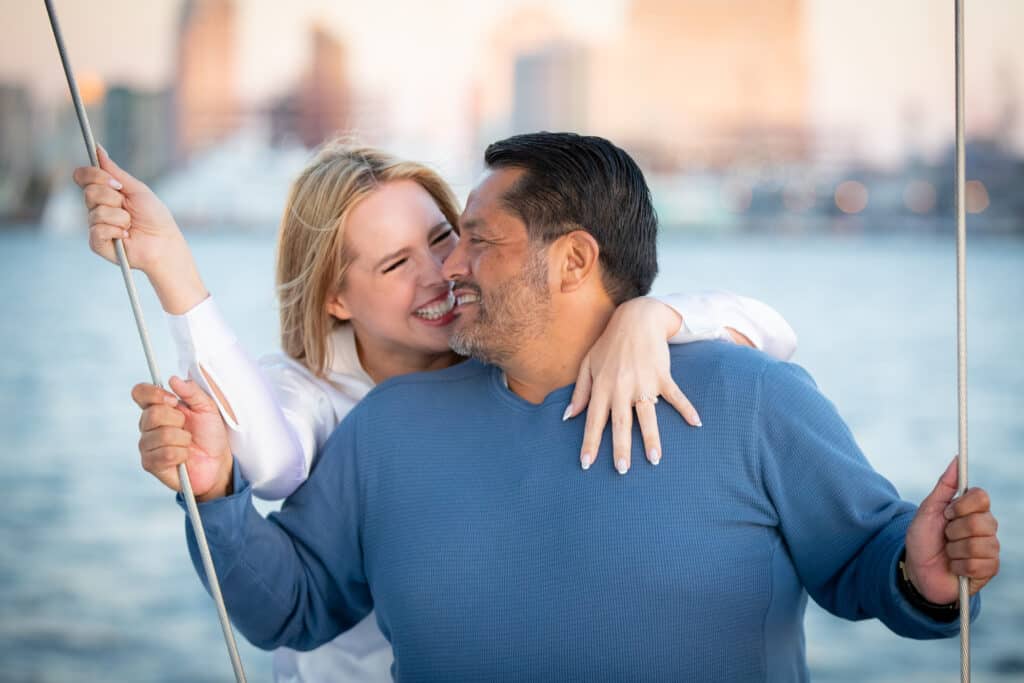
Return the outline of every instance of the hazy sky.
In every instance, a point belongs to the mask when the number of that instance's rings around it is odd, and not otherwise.
[[[467,87],[496,21],[509,10],[528,4],[528,0],[381,0],[374,2],[343,0],[239,0],[240,78],[243,96],[253,102],[285,90],[294,80],[304,62],[306,29],[316,19],[335,30],[350,46],[356,77],[362,89],[378,92],[388,100],[399,133],[405,136],[432,135],[440,146],[456,143],[466,115]],[[812,110],[815,124],[837,136],[854,136],[865,155],[891,160],[909,144],[930,148],[952,136],[952,0],[807,0],[807,46],[811,64]],[[107,80],[152,87],[161,84],[170,76],[174,29],[181,0],[55,0],[76,72],[94,71]],[[1024,0],[967,0],[968,128],[988,132],[1010,96],[1024,116]],[[0,80],[31,81],[41,97],[64,97],[64,82],[41,0],[0,0]],[[553,0],[545,3],[580,39],[596,41],[618,32],[628,0]],[[1014,144],[1024,149],[1024,121],[1017,121]]]

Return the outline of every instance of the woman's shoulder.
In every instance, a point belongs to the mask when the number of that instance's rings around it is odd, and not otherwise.
[[[289,397],[292,402],[298,401],[307,405],[314,402],[324,403],[330,407],[338,421],[372,389],[372,385],[357,377],[353,377],[331,372],[327,378],[318,376],[303,364],[280,351],[262,356],[259,361],[260,368],[267,380],[280,398]]]

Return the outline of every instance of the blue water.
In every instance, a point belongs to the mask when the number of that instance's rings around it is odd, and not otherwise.
[[[183,516],[169,492],[137,466],[137,411],[127,395],[132,384],[149,379],[117,269],[90,255],[83,239],[50,238],[30,233],[0,232],[0,387],[0,426],[4,435],[0,467],[0,681],[225,681],[232,676],[213,607],[194,575],[183,542]],[[663,243],[660,291],[723,287],[763,298],[783,312],[801,335],[798,361],[810,370],[847,419],[873,463],[911,500],[922,498],[956,450],[954,260],[951,243],[936,240],[884,241],[851,238],[769,238],[699,241],[670,238]],[[1024,331],[1024,242],[972,241],[969,271],[971,483],[989,488],[1001,526],[1003,572],[985,590],[984,614],[974,629],[975,681],[1024,681],[1024,365],[1018,352]],[[812,606],[807,619],[809,661],[818,681],[957,681],[959,648],[956,641],[918,642],[900,639],[875,623],[845,623]],[[192,240],[202,271],[240,337],[256,355],[276,345],[272,237],[193,236]],[[158,304],[142,277],[138,284],[163,375],[176,370]],[[242,643],[242,655],[252,681],[270,679],[270,656]]]

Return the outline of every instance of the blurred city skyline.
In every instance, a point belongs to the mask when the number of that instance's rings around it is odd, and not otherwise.
[[[419,137],[426,157],[460,152],[472,141],[466,113],[498,38],[517,39],[504,33],[502,23],[525,9],[542,6],[529,0],[506,0],[486,3],[443,0],[429,4],[400,2],[367,3],[296,0],[286,6],[253,0],[237,0],[234,55],[239,99],[247,107],[262,106],[291,89],[302,76],[309,55],[309,27],[316,22],[347,46],[354,86],[384,103],[388,127],[399,142]],[[918,149],[936,153],[950,139],[952,127],[952,3],[927,0],[840,2],[833,0],[799,1],[802,25],[799,36],[807,62],[809,124],[822,134],[854,138],[858,154],[873,162],[894,163]],[[65,2],[56,2],[73,62],[80,74],[148,90],[170,85],[175,69],[176,31],[184,0]],[[968,132],[992,134],[1009,108],[1024,111],[1024,47],[1015,30],[1024,25],[1024,3],[1008,0],[966,2]],[[42,104],[51,104],[67,97],[42,3],[2,0],[5,22],[0,28],[0,81],[26,84]],[[633,0],[562,0],[542,4],[555,25],[536,27],[537,34],[559,35],[582,44],[609,43],[621,35]],[[752,7],[791,4],[786,0],[751,5],[749,0],[719,0],[718,5],[740,17]],[[1024,122],[1017,120],[1012,130],[998,130],[1012,149],[1024,149]],[[689,1],[680,5],[707,5],[707,0]]]
[[[952,3],[929,0],[847,3],[826,0],[565,0],[543,4],[530,0],[477,3],[443,0],[432,4],[295,1],[288,6],[253,0],[155,0],[142,6],[119,0],[55,3],[97,138],[121,164],[146,180],[163,180],[158,191],[195,224],[263,225],[281,208],[284,190],[312,147],[339,132],[435,166],[464,195],[489,140],[543,128],[605,135],[630,151],[648,172],[664,222],[710,229],[756,229],[758,216],[774,229],[819,230],[827,217],[874,213],[869,230],[927,223],[951,211],[953,104]],[[43,3],[0,1],[11,20],[0,29],[0,216],[73,224],[77,220],[65,173],[82,149]],[[1024,232],[1024,199],[1015,190],[1024,176],[1024,47],[1012,27],[1024,24],[1024,3],[1007,0],[967,2],[968,210],[997,232]]]

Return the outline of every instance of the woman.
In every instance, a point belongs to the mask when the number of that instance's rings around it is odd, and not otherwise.
[[[147,274],[171,320],[180,355],[189,375],[213,397],[230,431],[232,448],[242,472],[262,498],[288,496],[307,476],[318,449],[345,414],[377,383],[396,375],[447,367],[461,359],[448,349],[448,329],[458,313],[449,283],[441,275],[441,264],[455,245],[458,208],[450,189],[435,173],[418,164],[398,161],[376,150],[335,144],[325,147],[296,180],[282,219],[277,272],[283,353],[266,359],[259,370],[248,358],[221,318],[203,284],[183,237],[167,209],[147,187],[117,167],[101,150],[101,169],[83,168],[74,172],[90,210],[90,246],[99,254],[114,261],[112,239],[122,238],[131,264]],[[674,309],[645,298],[621,306],[585,363],[565,418],[579,415],[589,400],[604,418],[588,426],[581,453],[596,453],[610,405],[631,407],[640,394],[662,395],[695,427],[700,419],[668,374],[667,336],[678,342],[711,337],[735,338],[788,358],[795,344],[791,329],[775,312],[760,303],[726,294],[669,299]],[[277,652],[274,671],[278,680],[388,680],[392,653],[374,621],[369,619],[313,653]],[[656,433],[644,433],[645,450],[653,464],[661,457]],[[615,453],[615,467],[623,474],[629,467],[629,454]]]

